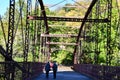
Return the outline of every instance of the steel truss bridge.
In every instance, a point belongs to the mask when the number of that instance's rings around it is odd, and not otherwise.
[[[116,66],[111,66],[112,61],[111,60],[113,59],[112,55],[115,51],[112,45],[115,44],[119,46],[120,35],[119,37],[120,20],[120,16],[119,9],[117,6],[119,18],[116,21],[117,26],[115,35],[119,35],[114,39],[114,42],[116,43],[112,43],[113,39],[111,36],[113,34],[112,31],[112,21],[114,21],[112,17],[112,9],[114,8],[112,5],[112,0],[91,0],[91,2],[87,9],[86,13],[85,13],[83,18],[67,17],[61,16],[63,17],[57,16],[48,16],[46,12],[46,9],[44,5],[43,0],[35,0],[34,9],[31,7],[33,7],[32,2],[34,0],[25,0],[28,2],[25,2],[21,0],[19,0],[19,7],[18,16],[16,17],[15,18],[16,12],[15,0],[8,0],[10,1],[9,8],[9,12],[8,31],[7,36],[6,36],[3,23],[2,18],[0,18],[3,34],[5,42],[5,47],[4,45],[0,45],[0,53],[3,57],[4,58],[4,62],[0,62],[0,80],[25,80],[30,79],[41,72],[42,72],[43,67],[45,62],[49,60],[50,59],[51,49],[52,51],[51,45],[65,45],[74,46],[73,55],[73,66],[74,70],[89,75],[97,80],[120,80],[120,67]],[[58,22],[74,22],[81,23],[79,27],[78,32],[77,34],[51,34],[49,24],[49,22],[53,22],[51,21]],[[21,29],[21,36],[18,37],[23,40],[22,41],[22,42],[17,45],[21,44],[23,49],[21,55],[22,53],[23,62],[18,62],[14,60],[14,44],[16,41],[16,37],[19,35],[16,35],[18,28]],[[106,53],[106,66],[103,66],[99,64],[98,56],[102,53],[100,47],[100,46],[104,46],[104,53]],[[83,56],[87,54],[92,54],[90,53],[94,53],[94,64],[85,64],[83,60]],[[76,42],[52,42],[51,39],[54,38],[62,38],[74,38]],[[103,33],[99,33],[100,26],[101,27],[102,27],[103,32],[107,34],[104,35]],[[87,48],[88,45],[91,46],[91,50],[87,51],[83,48]],[[32,55],[33,59],[32,61],[28,61],[30,60],[28,59],[30,54]],[[93,45],[85,43],[87,42],[91,42],[92,44]],[[100,39],[103,39],[103,42],[100,43]],[[26,12],[26,15],[24,11],[23,13],[23,8]],[[90,33],[94,33],[93,37]],[[25,20],[23,17],[24,15],[26,18]],[[115,52],[118,53],[119,53],[119,50]],[[102,34],[99,37],[98,34]],[[102,37],[106,35],[106,38]],[[23,5],[26,3],[28,5]],[[103,43],[105,44],[101,45],[99,45]],[[101,26],[101,24],[105,25]],[[22,21],[24,20],[25,22]],[[16,52],[19,53],[21,52]]]

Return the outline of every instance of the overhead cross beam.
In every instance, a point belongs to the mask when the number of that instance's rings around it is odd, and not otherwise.
[[[79,35],[75,34],[41,34],[41,37],[71,37],[69,38],[77,37]],[[89,38],[89,36],[80,36],[80,38]]]
[[[85,20],[83,18],[79,18],[69,17],[47,17],[46,15],[46,19],[50,21],[60,21],[73,22],[83,22]],[[103,23],[110,22],[107,18],[103,19],[86,19],[86,22],[99,22]],[[28,19],[33,20],[44,20],[44,17],[34,16],[28,16]]]
[[[77,37],[77,34],[41,34],[41,37]]]
[[[79,45],[75,43],[70,43],[60,42],[46,42],[46,44],[54,44],[65,45]]]

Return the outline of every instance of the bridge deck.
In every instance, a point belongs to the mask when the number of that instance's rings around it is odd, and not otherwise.
[[[86,76],[79,73],[75,72],[69,67],[59,67],[58,70],[56,79],[53,79],[53,72],[51,71],[50,70],[49,77],[48,79],[45,77],[45,72],[42,74],[38,76],[34,79],[33,80],[74,80],[72,79],[77,80],[94,80]]]

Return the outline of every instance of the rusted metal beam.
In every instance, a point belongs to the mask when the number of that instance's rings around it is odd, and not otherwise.
[[[41,10],[42,11],[42,16],[43,16],[42,19],[44,20],[44,24],[46,28],[46,34],[49,34],[49,28],[48,28],[47,16],[46,16],[45,8],[44,8],[43,0],[38,0],[40,4]],[[29,16],[28,16],[29,17]],[[29,18],[28,19],[29,19]]]
[[[73,37],[77,37],[79,35],[75,34],[41,34],[41,37],[68,37],[72,38]],[[80,36],[80,38],[89,38],[89,36]]]
[[[15,21],[14,22],[15,17],[14,13],[15,15],[15,0],[8,0],[10,1],[9,6],[9,19],[8,23],[9,21],[8,25],[9,23],[8,28],[8,35],[6,47],[7,56],[10,56],[8,57],[12,59],[13,51],[13,44],[14,40],[13,42],[14,38],[13,40],[14,36],[14,27],[15,29],[14,25]],[[14,72],[11,71],[14,71],[14,67],[13,64],[8,64],[10,65],[6,64],[5,67],[5,73],[7,73],[9,69],[10,73],[6,74],[5,76],[7,80],[14,80],[15,74],[14,76]],[[5,61],[10,61],[12,60],[8,60],[5,56]]]
[[[77,34],[41,34],[41,37],[77,37]]]
[[[85,22],[87,22],[87,18],[89,15],[93,7],[96,3],[98,0],[93,0],[90,5],[85,15],[82,23],[79,30],[78,36],[76,42],[77,43],[79,43],[79,38],[81,35]],[[73,57],[74,61],[73,59],[75,65],[76,64],[77,64],[76,58],[78,57],[76,56],[77,52],[76,54],[77,50],[76,52],[78,45],[75,45],[74,52],[73,51],[74,55],[74,59]]]
[[[7,51],[8,55],[12,58],[13,48],[13,42],[14,28],[14,21],[15,23],[14,19],[15,7],[15,0],[10,0],[10,4],[9,13],[9,19],[8,32],[8,38],[7,47]]]
[[[79,45],[75,43],[70,43],[60,42],[46,42],[46,44],[54,44],[65,45]]]
[[[43,1],[44,0],[38,0],[38,1],[40,4],[41,12],[43,17],[45,28],[46,29],[45,34],[49,34],[49,31],[47,18],[44,6]],[[48,46],[49,51],[48,49],[48,53],[50,53],[50,45],[48,45],[46,46],[46,43],[45,45],[47,48]],[[50,37],[46,38],[47,42],[50,42],[50,38],[48,38]],[[48,58],[50,58],[50,54],[48,54]]]
[[[83,22],[85,20],[83,18],[79,18],[69,17],[47,17],[46,15],[46,19],[50,21],[61,21],[74,22]],[[106,18],[104,19],[86,19],[86,22],[98,22],[105,23],[110,21]],[[44,20],[44,17],[36,16],[28,16],[28,19],[33,20]]]
[[[26,18],[26,22],[25,33],[24,46],[24,51],[23,55],[24,59],[24,62],[27,62],[28,58],[29,44],[29,29],[30,25],[28,19],[27,18],[28,14],[29,16],[31,12],[31,0],[27,0],[27,5]]]

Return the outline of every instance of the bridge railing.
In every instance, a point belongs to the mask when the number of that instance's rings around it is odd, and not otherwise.
[[[76,71],[84,74],[92,77],[93,78],[95,79],[93,80],[120,80],[120,67],[110,66],[103,66],[99,65],[85,64],[75,64],[74,67],[75,72]]]
[[[25,69],[29,72],[24,72],[19,69],[18,68],[14,66],[14,64],[14,62],[0,62],[0,80],[8,80],[6,76],[11,73],[14,72],[14,80],[30,80],[34,77],[38,75],[43,72],[44,64],[45,63],[35,62],[25,62],[27,63],[22,62],[18,62],[19,65],[23,67],[25,63]],[[9,71],[8,69],[6,72],[5,66],[7,65],[11,65],[12,63],[13,66],[11,67],[8,68],[10,69],[14,69]]]

